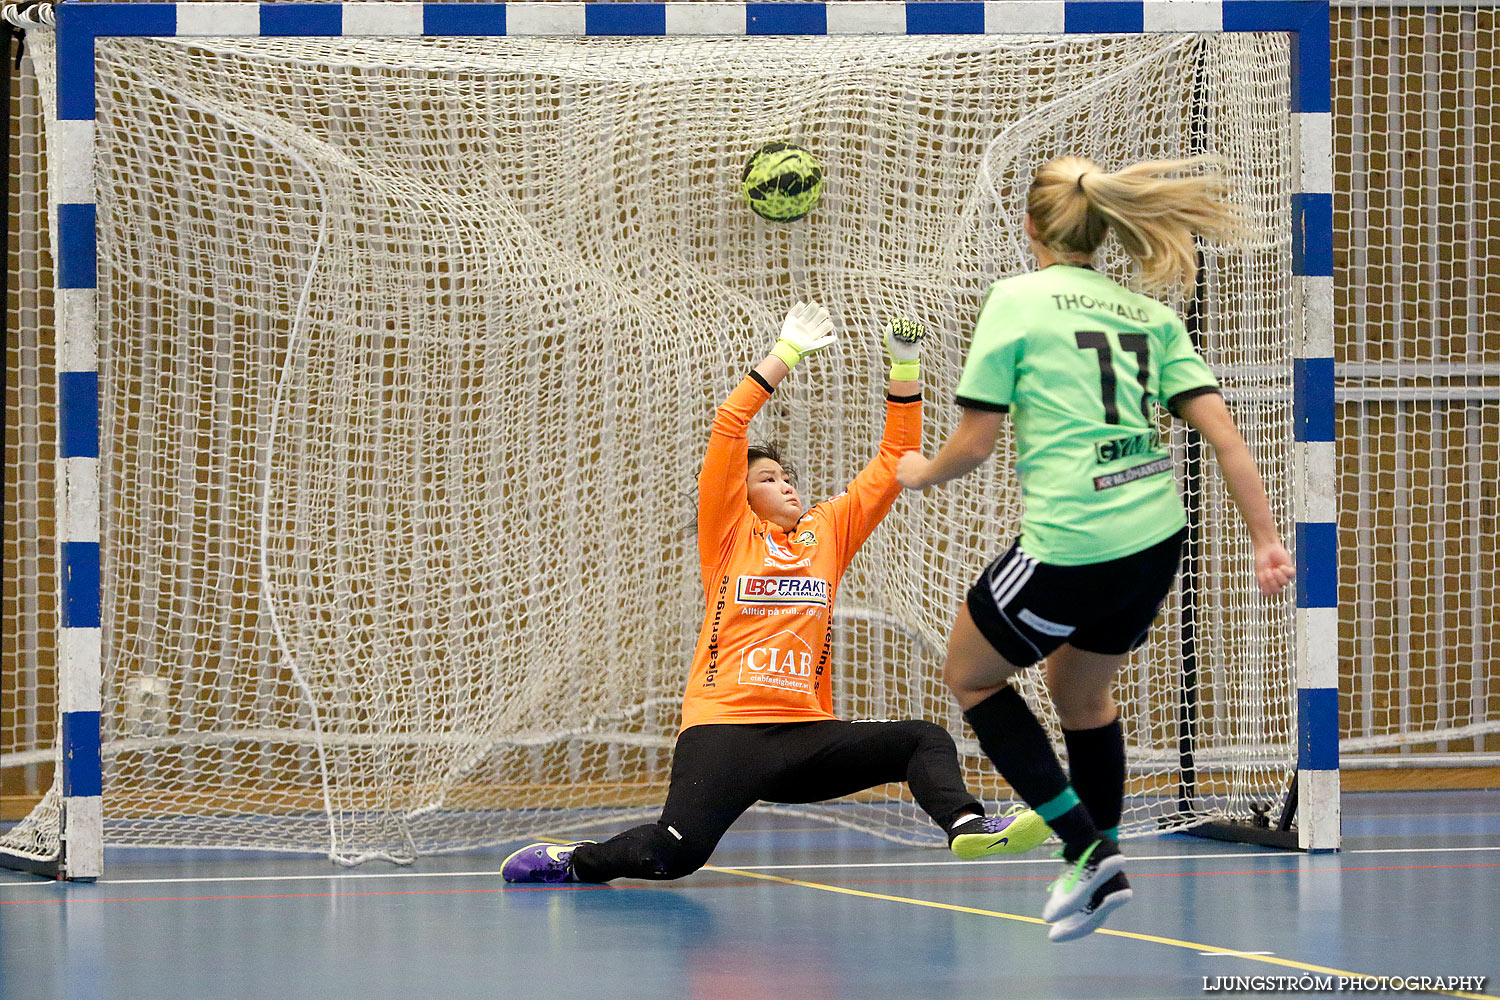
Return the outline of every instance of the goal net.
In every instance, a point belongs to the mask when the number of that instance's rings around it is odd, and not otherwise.
[[[1202,288],[1180,302],[1260,466],[1285,535],[1291,537],[1293,297],[1290,216],[1295,156],[1289,125],[1287,37],[1250,33],[1062,37],[961,36],[756,38],[99,39],[96,142],[101,412],[104,800],[106,842],[320,851],[346,862],[461,849],[650,815],[661,802],[702,600],[694,553],[692,485],[715,406],[766,351],[790,302],[811,296],[839,317],[842,341],[785,383],[751,430],[795,459],[812,500],[839,492],[877,444],[885,375],[879,331],[888,317],[917,317],[936,331],[925,354],[928,442],[941,440],[959,415],[951,400],[981,295],[990,281],[1032,266],[1017,233],[1031,173],[1050,156],[1079,151],[1107,165],[1208,152],[1224,156],[1252,232],[1242,247],[1205,246]],[[1211,465],[1167,424],[1196,532],[1186,576],[1148,644],[1123,670],[1119,692],[1131,763],[1125,835],[1279,808],[1295,763],[1292,601],[1257,596],[1249,541]],[[1020,510],[1008,436],[991,466],[930,496],[902,498],[845,577],[832,647],[836,712],[843,718],[930,717],[955,733],[974,792],[1002,807],[1012,796],[981,755],[938,679],[948,625],[970,581],[1014,533]],[[772,138],[811,148],[827,174],[821,205],[799,224],[777,226],[755,218],[736,193],[745,157]],[[904,790],[894,786],[798,812],[912,844],[941,841]],[[26,828],[39,843],[48,835],[45,801]],[[1021,684],[1034,707],[1047,702],[1034,670]],[[38,766],[54,751],[43,741],[20,756]]]

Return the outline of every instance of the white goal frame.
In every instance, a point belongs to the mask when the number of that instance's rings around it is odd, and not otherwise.
[[[1332,141],[1329,4],[1320,0],[949,0],[816,3],[788,2],[259,3],[60,3],[55,8],[57,52],[56,134],[49,137],[57,221],[58,400],[59,406],[57,509],[61,602],[59,648],[62,844],[57,860],[43,864],[0,853],[0,865],[31,868],[60,878],[89,880],[103,873],[103,836],[101,739],[100,403],[95,300],[97,254],[95,224],[95,39],[119,36],[342,36],[582,35],[1069,34],[1273,31],[1291,35],[1291,115],[1297,155],[1291,218],[1295,283],[1302,318],[1294,363],[1294,548],[1298,571],[1295,624],[1297,845],[1305,851],[1337,850],[1340,844],[1336,490],[1334,430]]]

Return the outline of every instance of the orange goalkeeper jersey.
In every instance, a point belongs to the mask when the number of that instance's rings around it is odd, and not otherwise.
[[[921,396],[888,399],[885,428],[878,453],[843,493],[810,508],[789,533],[752,513],[747,500],[747,425],[772,392],[752,373],[717,410],[699,479],[698,549],[707,606],[684,696],[681,729],[708,723],[791,722],[834,718],[831,709],[829,624],[838,584],[856,552],[889,510],[901,489],[894,476],[900,455],[921,446]]]

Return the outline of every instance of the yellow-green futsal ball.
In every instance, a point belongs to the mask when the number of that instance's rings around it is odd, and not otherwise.
[[[807,149],[789,142],[773,142],[761,146],[747,161],[741,183],[743,194],[751,209],[765,219],[776,222],[789,222],[803,217],[816,206],[822,190],[823,172],[817,161]]]

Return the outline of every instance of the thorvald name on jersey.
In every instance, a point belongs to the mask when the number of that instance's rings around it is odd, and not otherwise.
[[[828,606],[828,581],[820,578],[803,576],[739,576],[736,589],[736,598],[740,604],[771,604],[782,605],[791,604]]]
[[[1081,294],[1058,294],[1052,296],[1056,308],[1060,310],[1078,310],[1101,311],[1114,314],[1122,318],[1136,322],[1146,322],[1149,317],[1145,309],[1123,303],[1100,299]]]

